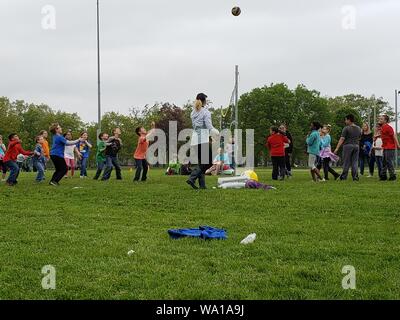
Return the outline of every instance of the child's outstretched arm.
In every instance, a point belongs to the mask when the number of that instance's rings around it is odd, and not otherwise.
[[[30,156],[34,154],[34,152],[32,151],[28,151],[24,150],[20,144],[17,147],[17,149],[18,153],[19,153],[26,156]]]
[[[82,155],[76,146],[74,148],[74,152],[76,156],[80,159],[82,159]]]
[[[66,140],[65,146],[66,145],[68,146],[75,145],[78,143],[84,141],[80,139],[78,139],[73,141],[71,140]]]
[[[85,142],[86,144],[90,149],[94,147],[93,146],[90,142],[86,140]]]
[[[147,141],[153,134],[156,128],[156,126],[154,120],[151,124],[151,130],[147,133],[146,138]]]

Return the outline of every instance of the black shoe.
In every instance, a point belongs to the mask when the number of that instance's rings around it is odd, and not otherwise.
[[[387,176],[381,176],[379,180],[382,181],[387,181]]]
[[[190,185],[193,189],[198,190],[198,188],[193,181],[189,179],[189,180],[186,181],[186,183]]]
[[[390,181],[396,181],[397,179],[397,177],[396,176],[392,176],[387,180]]]
[[[352,179],[354,180],[352,181],[358,182],[359,180],[359,178],[357,177]]]

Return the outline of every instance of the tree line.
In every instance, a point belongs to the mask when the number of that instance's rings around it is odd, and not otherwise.
[[[353,113],[359,126],[366,121],[372,126],[374,122],[374,109],[377,116],[383,113],[393,117],[394,113],[388,102],[374,96],[367,97],[357,94],[349,94],[344,96],[332,97],[322,96],[318,91],[308,89],[302,84],[291,90],[286,84],[280,83],[257,88],[242,95],[239,100],[239,129],[255,129],[255,160],[257,165],[265,165],[269,159],[268,151],[265,147],[265,140],[269,133],[269,127],[285,123],[294,138],[293,162],[302,162],[305,158],[305,138],[309,131],[309,126],[312,121],[318,121],[324,124],[331,124],[333,143],[337,141],[344,124],[343,119],[346,114]],[[57,111],[44,104],[37,105],[20,100],[12,101],[5,97],[0,97],[0,134],[5,137],[14,132],[18,133],[23,141],[23,146],[28,149],[35,145],[35,137],[42,130],[47,130],[51,123],[58,122],[65,130],[71,129],[75,139],[82,131],[87,131],[91,141],[95,142],[97,137],[97,123],[83,121],[77,113],[72,113]],[[114,127],[121,127],[123,146],[119,156],[122,164],[129,165],[133,163],[133,152],[137,145],[136,127],[141,126],[149,127],[152,121],[167,134],[168,142],[169,121],[177,121],[178,131],[191,127],[190,114],[193,106],[189,102],[182,106],[166,102],[140,108],[132,108],[128,114],[123,114],[115,112],[106,112],[102,118],[102,131],[110,133]],[[220,108],[209,107],[212,114],[214,126],[220,129],[229,128],[233,121],[232,107],[224,106]],[[95,147],[91,154],[90,163],[94,166]]]

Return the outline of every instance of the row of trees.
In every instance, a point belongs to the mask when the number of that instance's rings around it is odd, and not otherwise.
[[[265,147],[265,139],[268,135],[270,126],[285,123],[288,127],[294,139],[294,150],[293,157],[294,161],[302,161],[305,157],[305,138],[308,133],[311,121],[316,121],[333,126],[332,136],[335,144],[344,125],[343,120],[344,116],[349,113],[355,114],[359,124],[366,122],[373,122],[373,109],[376,108],[376,115],[384,113],[393,116],[391,108],[387,102],[374,96],[369,97],[353,94],[333,98],[321,96],[317,90],[310,90],[301,84],[294,89],[290,89],[287,85],[280,83],[258,88],[242,95],[239,101],[239,128],[244,129],[250,128],[255,130],[255,147],[256,163],[263,166],[268,159],[268,153]],[[75,113],[56,111],[46,105],[37,105],[18,100],[13,102],[4,97],[0,99],[0,134],[6,136],[12,132],[17,132],[23,140],[25,148],[33,148],[34,140],[39,131],[48,128],[51,123],[58,122],[65,129],[71,129],[76,137],[83,131],[88,131],[91,140],[96,141],[97,123],[86,123]],[[136,147],[137,139],[135,132],[135,128],[142,125],[148,128],[152,121],[156,121],[157,127],[165,131],[168,139],[169,121],[177,121],[178,131],[191,127],[190,114],[192,110],[191,102],[183,106],[167,103],[157,103],[151,107],[147,106],[141,110],[134,108],[126,115],[110,111],[102,117],[102,130],[111,133],[113,128],[120,127],[122,131],[123,148],[120,154],[120,158],[123,163],[128,164],[132,162],[132,154]],[[228,128],[232,117],[231,109],[227,108],[217,109],[211,108],[214,126]],[[91,160],[96,152],[92,152]]]

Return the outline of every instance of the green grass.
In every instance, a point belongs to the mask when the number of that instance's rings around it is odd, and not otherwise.
[[[59,188],[33,184],[34,174],[21,173],[18,187],[11,188],[0,184],[0,299],[400,299],[400,188],[397,182],[380,182],[375,179],[362,178],[359,183],[341,182],[312,183],[306,171],[296,171],[293,180],[275,183],[277,191],[245,190],[213,190],[216,178],[207,178],[208,190],[195,192],[185,184],[185,177],[176,176],[166,177],[158,170],[150,170],[150,180],[144,184],[132,184],[132,173],[124,171],[124,180],[106,182],[78,179],[64,180]],[[170,228],[196,227],[202,225],[209,225],[227,229],[229,238],[225,241],[203,241],[195,239],[170,240],[167,233]],[[41,270],[44,265],[54,265],[57,272],[57,289],[44,291],[41,286]],[[344,275],[340,272],[345,265],[353,265],[357,272],[356,290],[342,290],[341,283]],[[253,231],[257,233],[257,242],[247,246],[239,245],[240,240]],[[263,182],[271,181],[269,170],[256,170]],[[131,257],[126,254],[129,250],[136,251]]]

